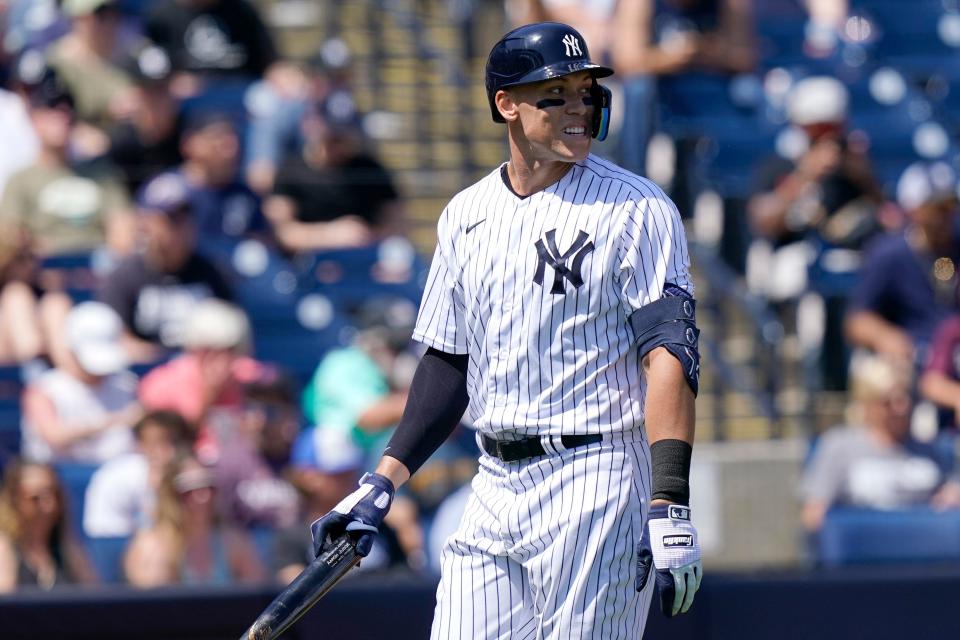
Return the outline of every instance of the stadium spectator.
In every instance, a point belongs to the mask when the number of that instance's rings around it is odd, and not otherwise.
[[[83,530],[87,537],[125,537],[133,535],[137,529],[150,523],[155,512],[157,494],[163,475],[178,453],[191,449],[193,442],[193,429],[181,415],[171,411],[153,411],[146,414],[132,426],[137,448],[128,454],[109,459],[95,471],[87,487],[83,515]]]
[[[247,183],[258,193],[266,195],[271,192],[278,167],[284,158],[297,152],[303,144],[300,122],[309,105],[327,103],[343,105],[339,109],[352,107],[354,103],[351,82],[350,52],[345,42],[339,38],[332,38],[325,41],[314,54],[307,59],[301,84],[286,95],[269,82],[261,81],[251,86],[245,98],[248,109],[249,123],[245,153],[245,173]]]
[[[867,242],[881,232],[885,200],[875,177],[863,142],[847,130],[849,92],[838,79],[827,76],[812,76],[797,82],[788,95],[786,112],[791,125],[803,133],[806,148],[794,159],[776,155],[759,163],[754,194],[747,202],[747,213],[754,240],[748,252],[746,265],[749,287],[777,305],[790,310],[809,291],[815,291],[824,308],[822,326],[816,328],[822,339],[818,351],[818,386],[841,391],[846,385],[847,356],[843,334],[843,317],[846,300]],[[797,334],[806,333],[801,327],[802,318],[797,319]]]
[[[192,216],[189,188],[182,176],[167,172],[148,182],[139,194],[138,211],[144,237],[143,251],[119,263],[105,278],[98,292],[98,297],[118,312],[125,325],[124,340],[128,355],[135,362],[154,362],[183,347],[184,324],[198,302],[208,298],[230,299],[232,295],[228,283],[216,266],[196,251],[197,231]]]
[[[188,192],[201,248],[206,243],[216,244],[225,240],[234,240],[251,235],[268,235],[268,226],[261,211],[260,198],[243,182],[239,171],[240,147],[235,125],[228,114],[214,110],[193,110],[184,117],[180,146],[183,162],[176,170],[188,187]]]
[[[656,127],[657,84],[658,78],[688,73],[700,73],[728,75],[753,71],[757,59],[749,0],[635,0],[617,3],[608,35],[612,65],[622,79],[624,95],[624,119],[620,133],[620,161],[626,168],[645,175],[648,142]]]
[[[123,44],[119,39],[120,11],[117,0],[63,0],[62,9],[70,20],[70,31],[50,46],[46,52],[50,65],[62,80],[67,90],[74,98],[77,118],[81,121],[102,130],[111,123],[129,114],[132,107],[130,78],[117,62],[121,57]]]
[[[185,456],[175,461],[162,481],[153,525],[139,530],[134,536],[124,557],[124,569],[127,580],[133,587],[148,588],[169,585],[227,585],[260,581],[266,576],[252,540],[246,531],[224,525],[217,517],[214,475],[209,469],[192,456]]]
[[[912,368],[878,355],[870,355],[857,360],[851,368],[850,424],[829,430],[819,438],[802,478],[801,487],[803,525],[810,533],[819,530],[829,510],[837,505],[886,510],[925,505],[940,509],[960,508],[960,483],[949,467],[932,445],[916,441],[910,434]]]
[[[129,193],[137,193],[148,179],[181,163],[179,110],[180,104],[170,91],[169,83],[172,71],[167,54],[160,48],[153,45],[147,45],[130,52],[123,64],[133,83],[131,94],[132,107],[129,116],[108,128],[105,155],[107,160],[122,174]]]
[[[148,38],[168,52],[178,77],[174,78],[174,92],[183,97],[201,92],[208,83],[231,78],[246,81],[265,77],[283,91],[292,84],[296,86],[298,73],[292,71],[288,64],[279,59],[272,37],[256,9],[248,0],[158,0],[146,9],[144,20],[144,31]]]
[[[6,183],[0,203],[0,225],[4,238],[22,238],[39,257],[91,252],[104,246],[117,257],[129,254],[134,248],[135,229],[126,192],[114,179],[95,168],[73,168],[68,161],[68,147],[75,122],[73,99],[56,73],[48,67],[39,52],[31,51],[21,56],[16,67],[16,84],[27,103],[30,120],[40,142],[39,155],[34,163],[12,175]]]
[[[5,467],[3,484],[0,490],[0,594],[37,589],[46,591],[62,585],[91,583],[95,581],[93,570],[70,526],[64,490],[55,472],[49,465],[14,460]]]
[[[198,429],[195,452],[205,464],[214,464],[222,453],[220,446],[224,439],[235,437],[234,431],[246,401],[245,384],[263,374],[264,366],[248,356],[251,346],[250,327],[245,313],[233,304],[211,298],[194,304],[190,309],[181,344],[185,351],[169,361],[154,368],[145,375],[140,386],[140,400],[148,410],[168,409],[178,412]]]
[[[299,506],[297,492],[283,476],[290,461],[291,449],[300,429],[300,416],[297,391],[292,380],[281,374],[274,367],[263,367],[261,373],[243,385],[244,402],[228,437],[223,437],[214,469],[221,509],[227,522],[246,528],[281,529],[292,525],[297,521]]]
[[[957,207],[957,176],[947,163],[920,161],[909,166],[897,182],[896,195],[899,205],[907,213],[909,224],[902,232],[881,237],[866,251],[857,284],[852,290],[845,325],[846,335],[851,344],[918,366],[922,365],[936,326],[952,311],[957,309],[957,266],[960,262],[960,244],[955,227]]]
[[[367,246],[386,235],[398,232],[402,227],[404,214],[401,201],[389,173],[377,160],[363,150],[364,138],[358,115],[350,102],[329,101],[311,105],[306,111],[301,123],[304,140],[302,151],[287,159],[278,173],[273,193],[264,203],[264,210],[279,244],[290,253]]]
[[[382,295],[364,302],[354,313],[357,332],[350,346],[331,351],[323,358],[303,395],[306,418],[320,430],[335,430],[349,436],[364,453],[366,466],[380,455],[403,412],[416,360],[408,350],[417,308],[409,301]],[[385,522],[394,533],[407,563],[416,569],[424,565],[424,535],[418,520],[418,509],[415,501],[403,491],[395,499]]]
[[[73,308],[66,317],[65,332],[69,355],[65,362],[39,375],[25,388],[23,394],[22,453],[27,460],[41,462],[73,462],[100,464],[132,450],[133,442],[131,427],[139,418],[142,412],[136,398],[137,377],[126,369],[127,359],[121,341],[122,323],[114,311],[102,303],[84,302]]]
[[[348,434],[370,458],[379,456],[404,410],[411,375],[409,346],[416,312],[415,306],[408,301],[381,295],[364,303],[354,313],[354,321],[357,331],[350,345],[330,351],[319,363],[301,399],[307,420],[318,428],[338,430]]]
[[[274,541],[272,552],[272,571],[278,583],[288,584],[315,558],[309,524],[327,512],[356,487],[363,466],[364,454],[345,432],[313,428],[302,432],[295,445],[289,476],[303,498],[302,502],[303,510],[300,522],[279,531]],[[370,555],[365,558],[359,568],[365,571],[382,569],[389,565],[390,557],[382,538],[378,536]]]
[[[808,287],[807,274],[815,249],[810,242],[859,251],[867,240],[881,229],[876,212],[884,201],[864,148],[850,140],[847,126],[849,93],[839,80],[826,75],[804,78],[794,86],[789,94],[787,112],[790,123],[802,131],[808,142],[806,149],[795,160],[778,156],[764,159],[759,165],[756,191],[747,204],[751,228],[758,241],[751,251],[750,278],[758,281],[754,286],[770,299],[777,300],[796,298]]]

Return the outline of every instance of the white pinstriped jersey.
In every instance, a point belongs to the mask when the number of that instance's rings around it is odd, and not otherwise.
[[[479,431],[547,435],[614,432],[634,429],[642,423],[645,385],[628,317],[633,311],[661,297],[665,283],[673,283],[694,294],[686,242],[678,210],[656,184],[592,155],[573,166],[558,182],[523,199],[505,185],[501,167],[454,197],[438,222],[438,242],[413,337],[424,344],[449,353],[468,354],[469,417]]]

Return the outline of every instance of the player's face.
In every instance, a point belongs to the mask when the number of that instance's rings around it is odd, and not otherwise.
[[[514,90],[524,134],[531,146],[543,160],[554,160],[573,162],[584,160],[589,152],[592,139],[592,119],[594,107],[585,103],[590,101],[590,91],[593,81],[589,72],[583,71],[553,79],[521,86]]]

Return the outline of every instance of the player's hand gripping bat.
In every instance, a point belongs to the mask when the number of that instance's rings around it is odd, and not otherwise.
[[[243,635],[240,640],[275,640],[314,605],[352,568],[360,562],[361,556],[357,554],[355,539],[346,533],[334,542],[332,546],[317,557],[272,601]]]

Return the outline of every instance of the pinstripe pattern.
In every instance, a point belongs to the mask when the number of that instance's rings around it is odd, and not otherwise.
[[[601,443],[517,463],[505,463],[484,455],[460,527],[445,545],[442,556],[443,579],[438,590],[432,633],[433,639],[612,639],[636,640],[641,635],[649,607],[653,583],[642,593],[635,592],[636,545],[647,510],[650,471],[646,441],[638,438],[633,442]]]
[[[506,440],[527,435],[550,436],[545,445],[552,454],[509,464],[483,454],[461,525],[444,547],[432,638],[636,639],[642,635],[654,582],[642,593],[635,592],[636,548],[648,510],[651,470],[643,420],[645,386],[635,342],[627,319],[633,311],[660,298],[668,281],[694,293],[681,218],[672,202],[651,182],[591,155],[573,166],[557,183],[522,199],[505,186],[500,168],[454,197],[438,222],[438,242],[414,334],[416,340],[449,353],[468,353],[469,418],[478,430]],[[555,449],[559,435],[603,432],[604,442],[569,450]]]
[[[453,198],[438,223],[438,242],[414,334],[416,340],[450,353],[469,353],[468,388],[471,400],[467,415],[480,431],[554,435],[628,430],[643,422],[643,387],[632,333],[625,321],[632,311],[661,297],[665,282],[673,282],[693,293],[687,249],[680,217],[674,205],[655,184],[590,155],[552,186],[525,199],[518,198],[503,183],[498,169]],[[596,246],[581,264],[584,286],[575,289],[567,282],[565,295],[550,294],[554,271],[550,266],[543,287],[532,283],[539,259],[534,243],[555,228],[558,247],[564,251],[583,230]],[[482,222],[466,234],[467,227]]]

